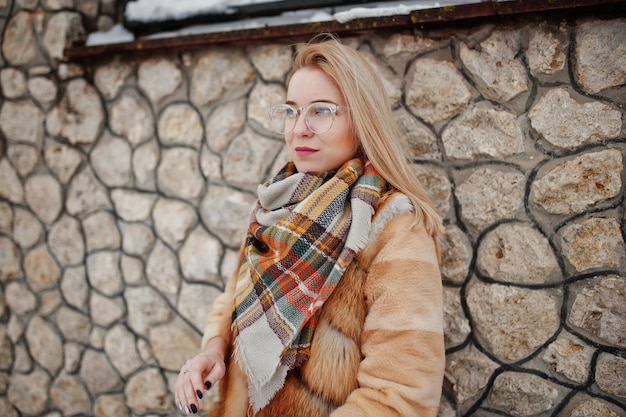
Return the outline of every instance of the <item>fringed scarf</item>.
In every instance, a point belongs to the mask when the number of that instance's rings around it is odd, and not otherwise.
[[[307,357],[322,306],[332,293],[349,264],[366,243],[372,217],[386,183],[368,160],[354,159],[345,163],[338,171],[319,175],[298,173],[293,163],[288,163],[275,178],[257,188],[259,199],[250,219],[247,244],[244,250],[244,259],[239,271],[235,297],[232,328],[235,339],[235,357],[248,376],[250,403],[255,412],[263,408],[283,385],[288,371],[302,364]]]

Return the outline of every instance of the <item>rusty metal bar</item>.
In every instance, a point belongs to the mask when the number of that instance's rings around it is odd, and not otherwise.
[[[440,26],[452,22],[465,22],[489,18],[510,17],[536,13],[569,12],[582,13],[593,10],[614,17],[626,15],[626,0],[513,0],[509,1],[493,1],[413,11],[409,14],[374,18],[360,18],[342,24],[336,21],[316,22],[202,34],[178,36],[169,38],[141,39],[129,42],[89,46],[73,46],[63,51],[68,60],[105,57],[113,55],[139,54],[196,49],[218,44],[248,43],[281,39],[307,38],[322,32],[331,32],[340,35],[353,34],[377,30],[394,29],[399,30],[416,28],[422,29]]]

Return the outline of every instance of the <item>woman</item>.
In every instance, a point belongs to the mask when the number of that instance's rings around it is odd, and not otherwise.
[[[179,408],[187,414],[197,412],[203,393],[220,380],[220,400],[209,410],[210,417],[435,416],[438,409],[445,362],[442,311],[442,293],[436,240],[442,229],[441,220],[408,165],[380,77],[357,52],[327,34],[298,49],[289,79],[286,103],[270,108],[272,126],[284,136],[291,160],[276,177],[258,188],[259,199],[250,219],[248,235],[241,251],[241,266],[215,303],[203,336],[201,353],[184,364],[177,380],[175,398]]]

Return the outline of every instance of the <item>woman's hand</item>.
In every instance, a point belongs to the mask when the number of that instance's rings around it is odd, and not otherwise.
[[[175,400],[178,408],[186,414],[193,413],[197,413],[199,406],[198,400],[203,397],[203,393],[207,390],[224,376],[226,368],[225,363],[225,357],[227,349],[226,341],[221,337],[214,337],[208,341],[203,351],[193,358],[188,360],[182,367],[177,379],[175,391]]]

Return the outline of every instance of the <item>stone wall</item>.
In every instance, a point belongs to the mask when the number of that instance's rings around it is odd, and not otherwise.
[[[114,1],[0,0],[0,22],[3,26],[0,122],[0,416],[175,416],[172,393],[178,367],[198,349],[204,317],[233,269],[256,184],[269,177],[287,158],[280,138],[268,131],[266,106],[283,100],[292,51],[284,42],[209,47],[195,51],[135,57],[126,55],[89,63],[67,62],[62,49],[97,27],[109,27],[115,19]],[[591,14],[582,18],[533,17],[418,32],[372,33],[346,39],[380,69],[416,169],[446,219],[442,273],[444,278],[447,366],[440,416],[626,416],[626,272],[624,179],[626,80],[626,17],[603,20]]]

